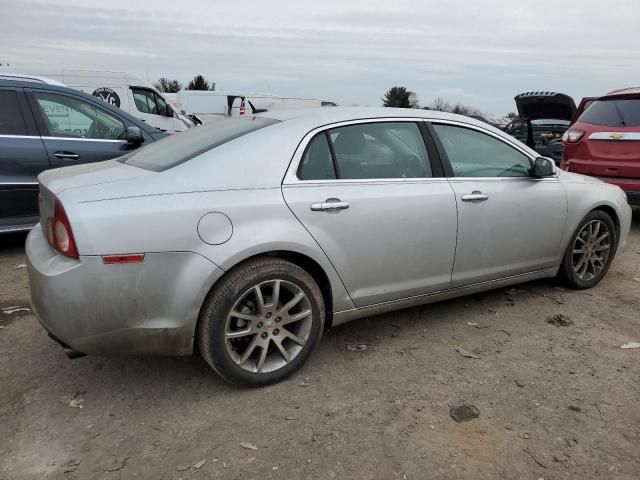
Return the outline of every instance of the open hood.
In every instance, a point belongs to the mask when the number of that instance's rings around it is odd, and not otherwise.
[[[519,116],[530,120],[547,119],[554,119],[570,121],[577,110],[574,100],[567,95],[561,93],[540,91],[520,93],[514,98],[517,108]]]

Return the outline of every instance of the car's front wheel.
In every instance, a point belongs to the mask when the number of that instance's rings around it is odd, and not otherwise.
[[[572,287],[578,289],[584,289],[593,287],[602,279],[608,270],[615,254],[617,243],[617,232],[612,219],[606,212],[596,210],[591,212],[582,220],[571,239],[561,266],[560,275]]]
[[[309,356],[319,341],[324,327],[325,311],[321,290],[310,274],[295,264],[278,258],[260,257],[244,263],[229,272],[214,289],[208,297],[200,314],[198,338],[200,352],[204,359],[218,374],[231,383],[249,386],[262,386],[282,380],[299,368]]]

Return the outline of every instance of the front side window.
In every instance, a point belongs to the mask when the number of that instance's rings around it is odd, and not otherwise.
[[[359,124],[335,128],[319,133],[309,144],[301,162],[298,177],[304,180],[333,179],[362,179],[427,178],[432,176],[428,154],[420,130],[415,122],[380,122]]]
[[[26,135],[26,127],[18,99],[17,92],[6,90],[0,90],[0,135]]]
[[[528,157],[499,139],[472,129],[442,124],[433,124],[435,131],[444,149],[456,177],[526,177],[531,176],[531,163]]]
[[[50,93],[35,92],[34,96],[39,107],[50,136],[61,137],[112,140],[124,140],[126,136],[126,128],[124,122],[117,117],[88,102],[69,96]]]
[[[167,105],[164,99],[151,90],[140,88],[131,88],[135,104],[138,111],[142,113],[160,115],[164,115],[167,109]]]

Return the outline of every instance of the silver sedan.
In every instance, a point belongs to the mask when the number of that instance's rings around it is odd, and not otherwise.
[[[28,235],[27,250],[33,309],[45,329],[71,354],[153,354],[186,355],[197,350],[217,373],[232,383],[257,386],[281,380],[299,368],[309,357],[325,329],[361,317],[547,277],[560,276],[572,288],[591,288],[604,277],[617,251],[625,244],[632,215],[623,190],[592,178],[556,170],[554,163],[501,132],[472,118],[421,110],[335,108],[271,113],[268,117],[234,118],[171,136],[116,160],[47,171],[40,175],[41,223]]]

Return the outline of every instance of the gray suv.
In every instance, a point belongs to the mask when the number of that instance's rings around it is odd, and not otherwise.
[[[47,169],[105,160],[121,156],[136,148],[166,136],[166,134],[97,98],[66,87],[33,81],[22,81],[0,78],[0,233],[27,230],[38,222],[38,174]]]

